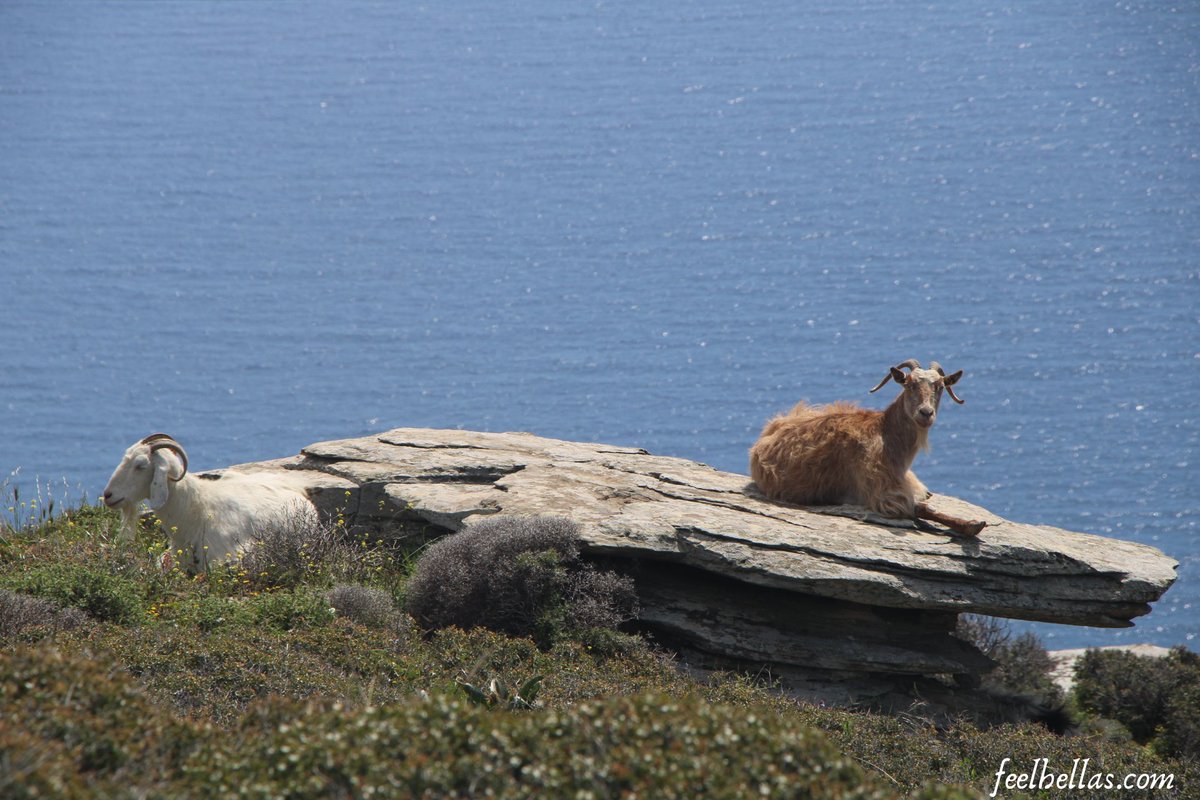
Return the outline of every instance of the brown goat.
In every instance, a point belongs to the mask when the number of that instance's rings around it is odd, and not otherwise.
[[[806,505],[860,505],[888,518],[933,519],[965,535],[977,535],[983,523],[968,522],[934,512],[923,503],[931,494],[909,468],[919,451],[928,447],[928,433],[934,422],[944,389],[956,403],[963,403],[951,388],[963,376],[961,370],[948,376],[935,361],[925,370],[915,358],[894,367],[871,392],[881,389],[890,379],[903,386],[903,392],[883,411],[867,410],[853,403],[841,402],[815,407],[802,402],[787,413],[769,420],[750,452],[751,478],[768,498]]]

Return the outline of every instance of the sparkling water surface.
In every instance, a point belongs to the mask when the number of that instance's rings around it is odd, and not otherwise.
[[[914,356],[967,372],[958,388],[967,405],[944,407],[916,471],[933,490],[963,497],[1011,518],[1130,539],[1159,547],[1181,561],[1178,584],[1131,630],[1032,625],[1051,648],[1135,642],[1200,647],[1200,493],[1197,489],[1200,273],[1200,6],[1151,2],[784,3],[286,3],[8,3],[0,5],[0,405],[0,475],[32,497],[38,480],[59,498],[96,497],[127,444],[155,430],[174,433],[199,469],[290,454],[315,441],[410,426],[511,430],[636,446],[744,473],[747,450],[766,418],[800,400],[854,399],[878,408],[889,398],[865,395],[890,365]]]

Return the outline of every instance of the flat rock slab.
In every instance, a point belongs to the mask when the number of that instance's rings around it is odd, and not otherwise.
[[[497,513],[562,515],[580,523],[589,553],[681,564],[745,583],[860,604],[893,608],[971,613],[1090,626],[1123,627],[1150,607],[1175,581],[1177,562],[1150,546],[1088,534],[1015,522],[955,498],[935,495],[929,502],[935,509],[989,523],[977,540],[918,530],[910,522],[877,518],[855,507],[799,507],[768,501],[746,477],[683,459],[650,455],[641,449],[549,439],[527,434],[402,428],[366,437],[313,444],[296,457],[236,469],[286,469],[308,475],[319,506],[337,509],[360,526],[405,528],[418,521],[438,531],[455,531],[476,516]]]

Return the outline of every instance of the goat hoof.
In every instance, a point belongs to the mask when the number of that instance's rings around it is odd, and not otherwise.
[[[986,526],[986,522],[982,521],[968,521],[963,527],[961,532],[965,536],[972,537],[977,537]]]

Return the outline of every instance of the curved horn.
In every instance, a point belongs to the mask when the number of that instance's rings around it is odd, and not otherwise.
[[[910,359],[892,368],[892,370],[898,370],[907,367],[911,370],[919,369],[920,365],[918,359]],[[872,389],[871,388],[870,393],[874,393],[883,387],[889,380],[893,379],[893,372],[890,370],[883,380]]]
[[[155,433],[141,439],[139,444],[147,444],[159,440],[167,439],[173,441],[173,437],[164,433]]]
[[[883,387],[888,381],[892,379],[891,373],[889,372],[884,379],[879,382],[873,389],[869,390],[870,393],[874,393]]]
[[[164,449],[170,450],[175,453],[181,460],[183,469],[179,477],[169,478],[176,483],[183,478],[188,472],[188,459],[185,451],[183,447],[171,437],[164,434],[156,434],[154,439],[150,442],[150,452],[153,453],[159,450]]]
[[[944,383],[944,388],[952,399],[958,404],[966,403],[956,395],[953,389],[953,383],[956,382],[961,375],[961,372],[951,376],[949,380]],[[945,379],[946,375],[942,367],[936,362],[931,362],[930,369],[936,370]]]

